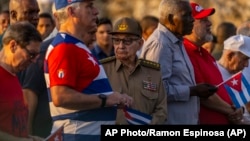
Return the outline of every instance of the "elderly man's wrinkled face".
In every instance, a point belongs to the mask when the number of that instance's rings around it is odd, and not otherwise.
[[[240,52],[234,52],[234,53],[229,61],[229,65],[230,69],[229,67],[231,73],[236,73],[242,70],[246,67],[248,67],[249,61],[249,57],[248,57]]]
[[[97,27],[97,23],[96,22],[98,17],[96,16],[99,14],[98,10],[95,6],[93,2],[93,0],[88,0],[86,1],[80,2],[80,8],[78,8],[74,9],[75,15],[75,16],[79,22],[80,26],[81,28],[83,28],[78,30],[83,30],[88,31],[90,29]]]
[[[213,37],[212,33],[211,32],[211,26],[212,24],[208,18],[207,16],[206,18],[198,19],[196,19],[194,23],[193,31],[192,35],[193,33],[195,37],[201,41],[204,42],[212,41]]]
[[[115,54],[117,59],[121,60],[125,60],[131,58],[135,58],[136,54],[136,52],[140,49],[143,44],[143,43],[142,39],[137,36],[129,34],[114,34],[112,38]]]
[[[39,42],[31,41],[30,44],[24,47],[21,47],[21,45],[17,43],[14,44],[15,52],[14,51],[13,61],[12,65],[15,70],[15,72],[18,72],[26,69],[32,62],[36,62],[36,61],[39,56],[40,50],[40,46],[41,42]]]
[[[179,6],[179,8],[178,12],[174,15],[173,16],[173,22],[175,22],[171,25],[173,26],[173,30],[172,32],[181,36],[187,35],[191,33],[192,32],[194,19],[192,15],[192,10],[190,5],[189,2],[181,2]]]

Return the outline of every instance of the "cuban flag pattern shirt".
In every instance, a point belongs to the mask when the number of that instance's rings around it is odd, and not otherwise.
[[[100,140],[100,125],[105,124],[114,124],[116,116],[116,107],[111,107],[99,108],[91,110],[73,110],[54,106],[54,105],[51,99],[50,91],[50,87],[54,86],[59,85],[67,86],[75,90],[89,95],[98,94],[102,93],[108,95],[112,93],[112,89],[110,85],[104,70],[98,61],[91,53],[89,49],[79,40],[65,33],[58,33],[54,40],[49,47],[46,54],[45,58],[44,67],[46,83],[47,84],[49,97],[51,115],[54,121],[54,123],[52,131],[64,124],[64,139],[72,141],[87,140]]]

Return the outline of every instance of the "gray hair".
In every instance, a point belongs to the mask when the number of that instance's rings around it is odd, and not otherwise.
[[[35,26],[30,23],[26,21],[22,21],[20,22],[14,23],[9,26],[5,32],[2,39],[3,45],[7,45],[11,40],[15,40],[22,48],[24,48],[28,45],[33,41],[38,42],[42,42],[42,38],[39,32],[37,31]]]
[[[245,22],[238,27],[236,33],[239,34],[243,35],[248,36],[250,37],[250,21],[247,21]]]
[[[164,19],[168,16],[166,15],[173,14],[177,13],[178,9],[179,11],[179,7],[178,5],[182,2],[189,2],[189,0],[162,0],[159,5],[158,11],[159,13],[159,19],[163,20]]]
[[[80,2],[77,2],[73,3],[65,7],[55,11],[55,13],[56,13],[59,25],[65,22],[68,17],[68,13],[67,15],[68,12],[67,10],[70,6],[71,7],[75,10],[78,10],[76,9],[80,8]]]

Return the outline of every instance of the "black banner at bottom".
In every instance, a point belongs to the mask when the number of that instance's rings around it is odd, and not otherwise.
[[[179,139],[185,137],[185,139],[195,140],[200,141],[198,140],[211,139],[222,139],[228,141],[228,140],[243,141],[249,141],[250,139],[250,126],[248,125],[237,125],[233,126],[225,125],[102,125],[101,128],[101,141],[116,141],[120,139],[155,139],[159,140],[168,139]]]

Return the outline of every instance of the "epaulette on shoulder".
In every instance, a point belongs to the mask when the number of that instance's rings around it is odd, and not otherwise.
[[[114,56],[110,56],[112,57],[108,57],[100,60],[98,61],[102,64],[115,60],[117,58]]]
[[[138,59],[140,60],[140,64],[146,67],[152,68],[158,70],[160,70],[160,64],[156,62],[151,61],[143,59]]]

